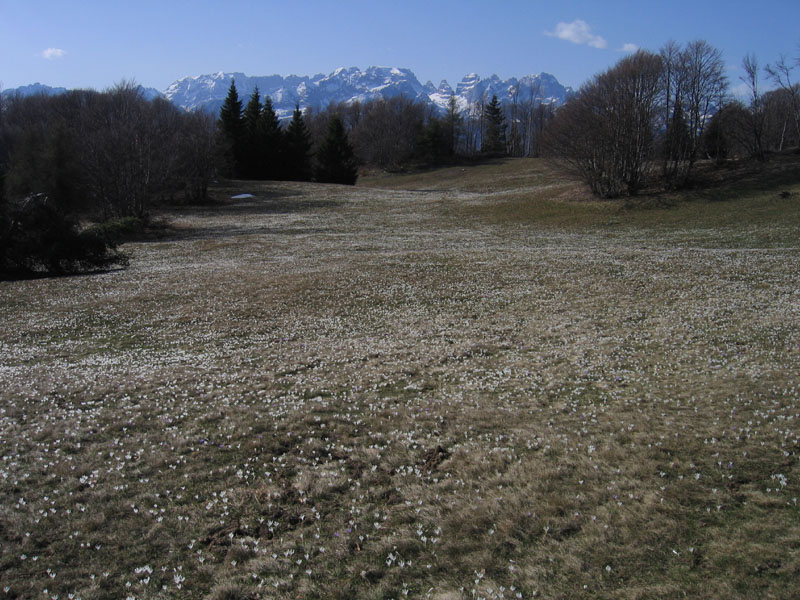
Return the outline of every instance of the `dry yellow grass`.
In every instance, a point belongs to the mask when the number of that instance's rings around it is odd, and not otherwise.
[[[0,283],[0,598],[476,598],[796,598],[800,561],[799,381],[800,370],[798,209],[796,181],[729,199],[682,198],[667,209],[569,199],[581,189],[536,161],[505,161],[468,170],[374,179],[355,189],[304,184],[242,184],[214,190],[220,199],[249,191],[255,198],[168,213],[175,230],[162,239],[125,245],[133,257],[129,269],[90,276]]]

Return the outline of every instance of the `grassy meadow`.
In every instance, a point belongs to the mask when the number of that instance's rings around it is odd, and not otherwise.
[[[779,155],[764,168],[731,168],[714,187],[617,201],[593,201],[582,186],[538,160],[507,160],[413,174],[364,176],[355,188],[301,183],[241,182],[216,185],[210,205],[169,209],[155,215],[164,226],[122,247],[132,257],[128,269],[81,276],[0,282],[0,598],[277,599],[794,598],[800,590],[800,159]]]

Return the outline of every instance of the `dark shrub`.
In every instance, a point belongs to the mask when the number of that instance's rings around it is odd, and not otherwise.
[[[4,214],[0,216],[0,278],[7,279],[46,273],[61,274],[109,268],[114,265],[127,265],[128,257],[116,249],[116,243],[98,231],[92,230],[79,231],[76,223],[52,205],[44,195],[35,195],[16,206],[7,206]]]

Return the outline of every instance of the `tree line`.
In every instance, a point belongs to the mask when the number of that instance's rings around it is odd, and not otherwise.
[[[219,117],[225,169],[229,176],[251,179],[298,180],[355,184],[359,164],[389,170],[444,164],[459,156],[490,155],[506,155],[519,148],[519,155],[533,146],[523,132],[535,131],[536,115],[546,115],[540,106],[524,127],[515,126],[507,133],[507,113],[495,95],[489,102],[476,103],[473,109],[474,119],[460,109],[453,95],[444,115],[436,114],[433,108],[402,96],[375,99],[367,102],[353,101],[333,103],[321,111],[295,109],[290,124],[281,128],[269,96],[262,98],[257,88],[244,105],[233,80]]]
[[[791,81],[793,69],[800,64],[800,57],[793,65],[783,58],[763,71],[778,87],[765,95],[759,89],[759,69],[755,56],[744,57],[742,80],[749,92],[747,102],[732,98],[721,52],[702,39],[682,46],[670,41],[657,53],[641,50],[620,60],[615,66],[589,80],[574,98],[558,110],[544,131],[543,139],[546,155],[559,160],[584,179],[596,196],[617,197],[624,194],[635,195],[646,185],[656,183],[667,189],[686,186],[691,180],[699,160],[708,159],[719,161],[731,156],[747,156],[764,161],[769,153],[800,144],[800,87]]]
[[[220,111],[219,122],[222,172],[230,177],[261,180],[317,181],[323,183],[355,184],[358,175],[356,158],[343,124],[338,115],[331,115],[326,124],[325,134],[315,144],[298,105],[294,110],[291,121],[285,128],[281,126],[269,96],[262,98],[257,87],[244,107],[233,80],[225,101]]]
[[[78,90],[55,96],[9,97],[0,104],[0,277],[11,277],[42,272],[66,272],[124,264],[126,257],[115,250],[119,229],[134,227],[146,218],[151,205],[166,201],[203,201],[218,162],[215,119],[207,114],[183,112],[164,99],[146,100],[139,87],[126,81],[105,92]],[[86,219],[107,225],[82,230],[79,222]]]
[[[527,100],[521,101],[520,90],[514,90],[511,103],[505,108],[496,96],[476,102],[464,109],[452,95],[444,114],[440,114],[432,107],[401,96],[371,100],[333,103],[321,111],[295,109],[288,126],[281,126],[269,96],[261,97],[259,90],[254,90],[246,103],[241,99],[233,80],[219,116],[222,151],[222,171],[228,176],[249,179],[355,183],[359,164],[389,170],[445,164],[461,157],[488,156],[533,156],[539,153],[541,133],[553,113],[552,107],[535,99],[538,89],[527,90]]]
[[[334,115],[342,121],[359,164],[391,171],[407,168],[422,168],[450,163],[467,158],[499,156],[538,156],[541,150],[542,132],[554,113],[553,106],[534,98],[539,90],[529,90],[525,101],[521,100],[519,90],[512,90],[511,102],[503,106],[496,95],[482,99],[465,106],[453,95],[443,113],[432,106],[420,103],[403,96],[351,102],[333,103],[318,113],[307,107],[304,117],[315,147],[324,137],[328,120]]]

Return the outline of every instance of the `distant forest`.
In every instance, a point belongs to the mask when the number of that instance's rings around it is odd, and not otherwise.
[[[357,166],[390,170],[435,166],[448,163],[463,157],[512,155],[523,156],[538,154],[536,140],[553,113],[552,106],[531,101],[512,105],[505,111],[496,97],[463,113],[458,110],[455,96],[451,97],[445,116],[437,116],[433,107],[402,97],[330,104],[324,111],[315,112],[309,108],[302,112],[297,107],[289,124],[281,128],[269,97],[261,98],[257,88],[245,103],[232,80],[229,92],[220,112],[221,165],[229,176],[254,179],[315,180],[321,182],[355,183]],[[342,154],[342,160],[350,164],[346,167],[330,163],[334,154]],[[340,169],[351,172],[341,178],[333,174]],[[331,144],[338,149],[332,155]]]
[[[677,188],[691,183],[697,161],[710,160],[717,164],[732,158],[769,159],[769,154],[800,146],[800,85],[795,82],[800,56],[760,66],[755,56],[744,57],[742,82],[747,90],[746,99],[732,99],[721,53],[703,40],[682,46],[669,42],[656,53],[640,50],[590,80],[562,107],[531,101],[514,101],[503,107],[495,96],[460,112],[453,96],[443,117],[426,106],[401,97],[329,105],[324,111],[296,110],[289,124],[280,125],[269,97],[240,98],[233,82],[219,116],[184,112],[163,99],[146,100],[137,86],[126,81],[104,92],[74,91],[55,96],[0,97],[0,278],[71,272],[125,264],[127,258],[115,248],[123,235],[145,225],[151,208],[165,204],[205,202],[210,182],[220,177],[355,184],[360,168],[392,170],[416,169],[493,156],[547,157],[556,160],[581,177],[598,197],[634,195],[646,186]],[[758,84],[763,73],[774,89],[763,93]]]

